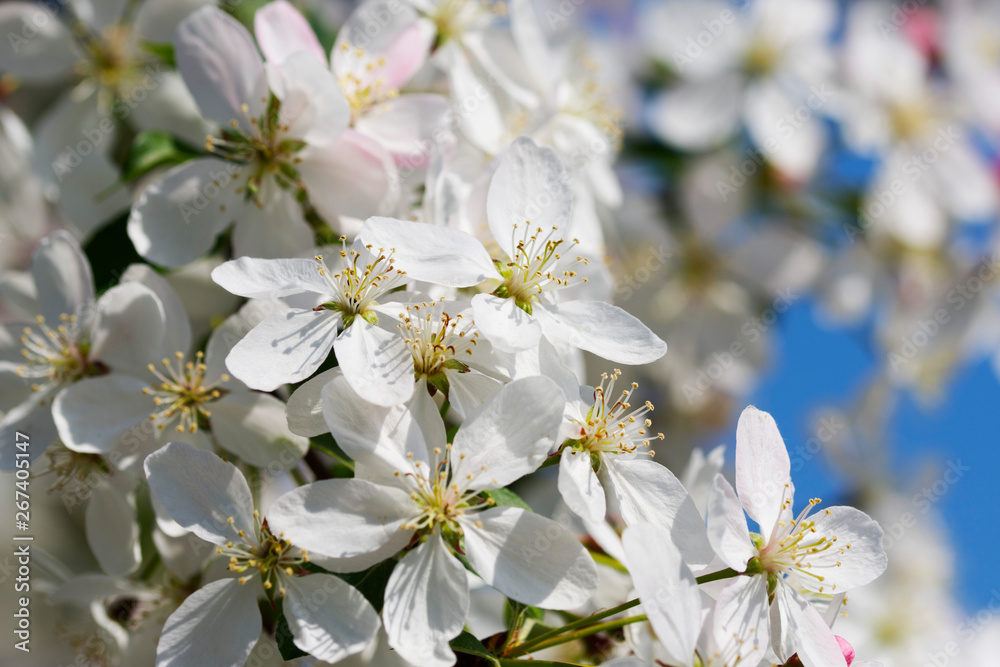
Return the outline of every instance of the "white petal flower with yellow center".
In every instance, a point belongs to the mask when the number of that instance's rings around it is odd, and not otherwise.
[[[148,260],[167,266],[183,266],[208,252],[220,234],[234,223],[233,245],[237,256],[270,257],[293,256],[314,246],[314,237],[298,198],[307,194],[311,205],[329,222],[341,215],[360,217],[386,212],[396,198],[396,170],[388,153],[376,142],[349,129],[350,107],[337,81],[325,65],[307,52],[293,53],[279,64],[264,63],[250,34],[236,20],[211,5],[195,12],[179,25],[174,41],[178,68],[203,113],[222,126],[221,136],[208,137],[205,148],[215,156],[196,159],[178,166],[147,187],[132,210],[128,230],[138,252]]]
[[[751,406],[742,413],[737,430],[736,473],[738,496],[723,476],[717,474],[709,500],[708,535],[720,559],[733,570],[746,573],[728,585],[723,594],[731,603],[717,610],[718,614],[741,613],[750,625],[769,618],[771,646],[782,663],[797,653],[805,667],[826,667],[846,664],[834,636],[808,597],[829,597],[869,583],[884,571],[888,562],[882,544],[882,530],[876,522],[856,508],[837,506],[809,516],[820,501],[813,498],[797,517],[792,514],[794,488],[790,478],[790,460],[772,416]],[[750,534],[743,511],[760,526],[761,534]]]
[[[315,560],[333,571],[359,571],[409,548],[394,570],[386,588],[383,618],[390,645],[409,662],[427,667],[449,667],[456,659],[447,643],[461,632],[469,610],[469,590],[465,569],[456,554],[464,554],[479,577],[502,593],[523,603],[553,609],[573,609],[583,604],[598,585],[594,560],[564,526],[519,507],[496,507],[486,492],[504,487],[538,468],[555,440],[564,406],[558,387],[545,378],[525,378],[506,385],[487,400],[459,429],[452,444],[447,441],[443,422],[427,392],[416,393],[408,405],[383,408],[360,401],[343,377],[334,378],[323,390],[324,416],[339,445],[356,460],[355,479],[320,481],[288,493],[273,506],[269,517],[273,528],[309,550]]]
[[[286,383],[298,382],[310,377],[334,349],[346,372],[355,377],[374,375],[376,370],[365,370],[365,365],[381,366],[391,360],[390,348],[398,336],[387,328],[405,308],[406,293],[393,293],[410,278],[395,262],[395,247],[366,244],[365,237],[372,226],[396,221],[374,217],[364,224],[357,239],[348,247],[345,242],[333,258],[318,254],[314,259],[286,259],[268,260],[243,258],[225,263],[212,272],[214,281],[234,294],[250,298],[278,298],[300,295],[316,305],[311,308],[277,308],[234,347],[226,362],[230,372],[253,388],[269,392]],[[450,239],[460,233],[449,230],[428,228],[443,252],[455,244]],[[397,380],[386,382],[386,386],[398,382],[399,391],[412,391],[400,373],[390,367],[384,372]],[[441,284],[452,285],[453,278],[442,273]]]
[[[74,383],[115,371],[132,373],[143,365],[142,358],[159,346],[164,334],[164,310],[156,294],[144,285],[130,281],[111,288],[95,301],[93,278],[89,264],[77,242],[65,232],[57,232],[41,242],[33,257],[32,274],[38,295],[39,315],[34,323],[5,327],[0,337],[1,409],[8,410],[0,422],[0,469],[14,469],[15,432],[30,433],[33,444],[30,453],[33,458],[40,456],[57,436],[51,405]]]
[[[488,224],[500,256],[495,257],[471,235],[451,230],[456,249],[464,238],[462,253],[450,255],[435,242],[444,228],[398,221],[371,226],[364,235],[369,243],[397,248],[396,263],[414,279],[434,282],[443,272],[470,285],[485,284],[492,292],[472,297],[474,319],[485,337],[501,352],[516,352],[535,348],[543,335],[555,343],[580,348],[612,361],[633,365],[648,363],[664,356],[667,345],[634,316],[606,302],[578,299],[587,279],[589,260],[573,250],[577,243],[567,236],[573,210],[573,195],[566,172],[557,154],[526,137],[517,138],[502,158],[490,186],[487,201]]]
[[[291,543],[282,533],[274,533],[254,505],[248,484],[237,468],[214,455],[185,443],[171,443],[146,459],[145,468],[152,493],[180,525],[217,547],[217,553],[228,559],[228,569],[240,576],[211,582],[190,596],[167,620],[157,646],[157,667],[212,664],[235,665],[245,662],[263,629],[257,600],[282,598],[284,612],[296,646],[322,660],[333,663],[362,650],[372,642],[379,627],[377,615],[362,594],[332,574],[310,573],[301,566],[309,561],[308,553]]]

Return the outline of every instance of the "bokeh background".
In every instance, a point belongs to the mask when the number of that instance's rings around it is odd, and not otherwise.
[[[593,79],[580,110],[609,131],[621,149],[616,169],[622,188],[600,212],[615,282],[615,303],[637,314],[670,345],[664,360],[637,370],[644,395],[656,404],[655,427],[666,435],[656,456],[681,473],[695,449],[706,455],[723,444],[731,471],[736,418],[746,404],[774,414],[791,453],[799,504],[816,495],[827,504],[853,503],[875,516],[885,528],[891,567],[882,580],[852,596],[843,623],[860,654],[899,667],[1000,664],[1000,517],[996,497],[1000,458],[1000,237],[1000,1],[848,0],[538,0],[536,10],[552,42],[571,44]],[[14,318],[18,283],[40,236],[55,227],[77,225],[100,289],[113,283],[128,264],[138,260],[119,217],[83,228],[45,192],[32,220],[3,214],[23,205],[32,182],[7,124],[0,159],[1,318]],[[0,79],[0,112],[16,114],[30,128],[61,91],[5,78]],[[330,39],[351,3],[295,2]],[[209,295],[205,269],[172,275],[183,294]],[[54,505],[38,509],[70,537],[80,529]],[[231,9],[247,23],[259,2],[248,0]],[[953,642],[959,651],[942,664],[938,656]],[[59,555],[92,563],[86,552]],[[592,362],[589,375],[610,370]]]

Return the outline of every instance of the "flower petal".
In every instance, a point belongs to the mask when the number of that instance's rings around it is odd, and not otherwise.
[[[315,244],[314,232],[306,221],[301,206],[293,194],[272,184],[267,184],[260,196],[260,205],[244,206],[234,226],[232,240],[234,257],[246,256],[264,258],[274,258],[298,256],[312,249]]]
[[[40,241],[32,260],[32,275],[38,295],[40,313],[51,327],[59,326],[61,314],[76,316],[82,328],[91,317],[94,300],[94,281],[90,265],[77,241],[64,231],[58,231]]]
[[[544,377],[529,377],[513,381],[499,390],[465,421],[455,436],[451,457],[454,464],[454,475],[462,487],[483,490],[502,488],[539,467],[554,444],[561,425],[565,399],[555,383]]]
[[[235,119],[244,131],[255,132],[249,118],[259,118],[264,112],[269,96],[263,63],[253,39],[244,27],[233,18],[214,6],[205,6],[195,11],[178,26],[174,39],[177,66],[203,114],[226,128]],[[248,111],[242,111],[245,104]]]
[[[305,149],[301,154],[302,160],[298,167],[302,182],[307,190],[310,202],[327,221],[332,221],[343,215],[363,219],[371,216],[389,213],[399,195],[397,170],[390,154],[375,140],[350,129],[343,132],[335,143]]]
[[[477,285],[491,277],[496,277],[496,270],[492,260],[483,245],[474,236],[460,230],[414,222],[381,217],[372,217],[366,221],[357,236],[366,244],[392,251],[394,265],[411,279],[452,287],[468,287]]]
[[[530,349],[538,345],[543,330],[536,319],[517,306],[513,298],[504,299],[488,294],[477,294],[472,300],[474,320],[482,333],[501,352],[517,352]]]
[[[251,492],[243,475],[233,464],[226,462],[211,452],[201,450],[182,442],[173,442],[147,457],[144,466],[151,491],[176,522],[206,541],[221,545],[233,539],[240,529],[250,536],[255,535],[254,508]]]
[[[573,207],[573,194],[569,184],[569,178],[557,154],[550,148],[540,146],[528,137],[518,137],[504,154],[490,185],[487,200],[488,223],[495,240],[510,258],[515,256],[514,238],[520,239],[523,234],[514,232],[514,228],[524,230],[526,226],[540,226],[547,231],[555,227],[554,238],[563,238],[571,223]]]
[[[305,577],[281,577],[287,592],[285,596],[283,609],[296,646],[320,660],[335,663],[350,655],[362,652],[374,639],[380,626],[379,618],[370,604],[360,592],[339,578],[328,574],[312,574]]]
[[[122,576],[134,570],[140,563],[139,528],[135,508],[129,498],[105,483],[99,483],[92,488],[86,511],[86,531],[87,541],[104,572],[110,575]]]
[[[115,372],[128,373],[137,376],[146,376],[148,364],[176,351],[163,349],[164,332],[167,326],[163,305],[153,291],[140,283],[128,282],[113,287],[103,294],[97,303],[91,343],[90,357],[104,362]]]
[[[774,420],[769,414],[749,405],[743,412],[738,421],[736,439],[736,487],[739,498],[747,514],[759,524],[762,535],[767,539],[776,523],[785,515],[790,518],[794,488],[790,476],[790,462],[785,445]]]
[[[226,360],[230,372],[251,388],[263,391],[273,391],[283,384],[298,382],[310,377],[328,357],[336,338],[340,317],[331,311],[314,312],[310,309],[278,311],[271,314],[250,331],[231,351]]]
[[[723,475],[716,474],[709,494],[708,515],[708,537],[716,553],[727,566],[739,572],[745,571],[747,562],[756,555],[757,551],[750,537],[743,509],[735,492]]]
[[[123,443],[125,434],[135,426],[149,420],[150,414],[158,410],[151,396],[146,395],[142,392],[149,387],[149,383],[132,377],[118,374],[84,379],[68,387],[58,394],[52,406],[52,413],[62,441],[70,450],[87,453],[108,453]]]
[[[564,342],[614,362],[631,365],[644,365],[660,358],[666,353],[667,345],[638,319],[620,308],[601,301],[569,301],[537,308],[539,319],[547,337],[555,341]]]
[[[303,15],[289,3],[284,0],[277,0],[266,4],[256,11],[254,18],[254,32],[261,50],[269,63],[280,63],[294,53],[305,52],[314,56],[322,63],[326,64],[326,55],[313,30]]]
[[[643,609],[654,629],[658,639],[673,664],[691,667],[695,664],[695,649],[701,628],[702,614],[701,595],[696,581],[668,532],[658,525],[638,523],[626,528],[622,537],[627,566],[639,595]]]
[[[822,582],[811,577],[801,577],[801,586],[816,591],[823,587],[825,593],[829,593],[831,589],[839,593],[868,584],[880,576],[887,568],[887,556],[883,546],[883,531],[877,522],[863,512],[853,507],[836,506],[825,510],[817,510],[817,514],[808,518],[814,523],[815,535],[825,536],[827,540],[835,539],[830,548],[813,552],[807,558],[810,571],[823,576]]]
[[[439,534],[435,533],[428,540],[406,555],[395,567],[386,588],[383,616],[389,644],[408,662],[425,667],[451,667],[457,659],[447,643],[461,632],[469,609],[469,591],[464,567],[450,552]]]
[[[74,39],[57,14],[51,9],[33,2],[5,2],[0,7],[0,32],[4,37],[0,42],[0,71],[28,81],[43,81],[69,75],[80,56],[74,47]]]
[[[790,586],[780,580],[774,601],[771,605],[772,637],[772,645],[779,659],[784,662],[790,659],[796,653],[805,667],[846,667],[846,661],[834,634],[826,624],[816,608]]]
[[[246,206],[236,191],[240,166],[215,158],[198,158],[177,166],[145,188],[133,207],[128,222],[128,233],[138,253],[149,261],[165,266],[174,267],[185,265],[208,253],[218,236]]]
[[[325,65],[324,58],[318,59],[305,51],[290,55],[281,65],[269,65],[267,69],[270,86],[274,94],[281,102],[279,121],[286,129],[286,136],[297,138],[311,145],[329,145],[336,141],[351,122],[351,108],[336,78]]]
[[[351,387],[360,397],[372,404],[388,407],[406,402],[414,392],[414,365],[413,354],[401,335],[373,325],[359,317],[337,338],[334,346],[338,363]]]
[[[330,479],[300,487],[279,497],[267,511],[268,524],[276,534],[284,533],[285,537],[298,547],[333,560],[323,566],[338,572],[347,572],[363,570],[393,555],[406,546],[413,535],[412,531],[401,530],[401,525],[414,517],[418,510],[407,492],[400,489],[382,486],[360,479]]]
[[[606,516],[606,499],[604,491],[592,467],[590,453],[567,448],[561,453],[558,478],[558,489],[564,501],[572,511],[583,518],[593,522],[601,522]]]
[[[164,337],[161,348],[165,353],[178,352],[187,353],[190,349],[192,334],[191,328],[186,309],[178,294],[165,279],[149,265],[137,263],[129,266],[121,278],[121,282],[135,282],[143,285],[155,293],[164,311],[164,320],[166,325],[164,331]]]
[[[323,414],[322,403],[322,392],[326,385],[335,377],[342,373],[338,367],[318,374],[298,387],[290,397],[285,408],[285,413],[289,429],[294,433],[310,438],[326,433],[330,431]]]
[[[223,263],[213,270],[211,275],[214,281],[231,293],[248,298],[262,298],[288,296],[304,292],[325,293],[329,288],[325,281],[318,271],[319,265],[314,260],[300,259],[260,259],[248,257],[243,257]]]
[[[712,625],[708,631],[713,632],[716,645],[727,655],[739,655],[739,662],[750,665],[758,665],[765,655],[770,641],[770,627],[766,576],[753,576],[751,577],[737,577],[731,580],[720,593],[715,607]]]
[[[257,604],[258,585],[240,585],[237,579],[225,579],[210,583],[189,596],[167,620],[157,644],[157,667],[186,667],[190,665],[243,665],[261,634],[261,619]]]
[[[459,519],[465,535],[466,551],[470,562],[482,579],[505,595],[520,602],[549,609],[572,609],[582,606],[595,590],[598,582],[596,565],[587,551],[567,528],[552,520],[522,509],[513,507],[495,507]]]
[[[298,463],[309,448],[309,442],[307,438],[293,434],[288,428],[285,418],[285,404],[274,396],[267,394],[235,391],[228,394],[209,405],[211,428],[220,446],[251,465],[273,472],[290,469]]]
[[[686,490],[669,469],[647,458],[626,460],[619,457],[605,457],[601,471],[606,477],[605,489],[609,483],[619,505],[622,517],[627,526],[636,523],[650,523],[662,526],[668,530],[688,565],[695,568],[706,565],[713,559],[714,553],[707,537],[704,521]]]
[[[354,127],[360,132],[374,139],[392,154],[397,164],[405,170],[426,167],[432,156],[431,148],[444,130],[444,122],[450,107],[450,101],[441,94],[405,94],[387,103],[376,106],[355,121]]]

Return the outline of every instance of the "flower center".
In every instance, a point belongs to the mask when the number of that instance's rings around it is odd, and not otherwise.
[[[229,375],[222,374],[218,383],[205,384],[206,366],[203,362],[203,354],[200,350],[196,355],[195,361],[184,362],[185,355],[181,352],[175,352],[176,364],[172,364],[168,358],[161,361],[164,371],[159,371],[154,364],[149,364],[147,368],[159,382],[143,389],[144,394],[152,396],[157,411],[150,414],[150,419],[161,430],[176,420],[176,432],[197,432],[200,423],[207,421],[211,414],[205,405],[218,399],[224,394],[224,390],[218,389],[219,384],[229,381]]]
[[[807,576],[821,583],[825,580],[825,575],[816,571],[832,567],[840,567],[842,562],[836,558],[851,548],[850,542],[842,547],[835,544],[838,540],[837,536],[819,532],[816,528],[816,522],[807,518],[813,509],[822,502],[819,498],[813,498],[797,517],[789,522],[779,521],[776,525],[770,539],[759,549],[759,560],[761,568],[770,575],[778,577],[796,574]],[[791,487],[786,484],[782,506],[782,512],[791,505]],[[818,590],[822,593],[825,587],[820,586]],[[835,583],[831,588],[835,592],[837,587]],[[825,510],[826,514],[830,514],[830,510]]]
[[[303,564],[309,562],[308,552],[294,546],[280,534],[275,536],[261,519],[259,511],[254,510],[255,535],[249,540],[244,530],[235,528],[235,518],[228,517],[228,524],[235,533],[238,540],[227,542],[225,546],[216,547],[217,553],[229,558],[228,570],[243,574],[239,579],[239,584],[244,585],[256,574],[260,576],[264,590],[271,591],[276,585],[278,594],[283,597],[287,590],[281,585],[280,574],[291,576],[297,574]]]
[[[587,451],[593,454],[612,454],[635,453],[640,447],[648,448],[650,444],[650,435],[647,429],[651,426],[651,421],[644,416],[653,410],[653,405],[647,400],[643,406],[630,412],[631,408],[629,401],[638,384],[633,382],[629,389],[622,391],[619,397],[613,404],[608,397],[614,396],[614,385],[621,375],[621,371],[616,368],[611,375],[603,373],[601,383],[594,391],[595,401],[588,413],[585,422],[576,422],[580,427],[579,439],[572,441],[572,447],[580,451]],[[661,432],[652,436],[661,440],[665,437]],[[644,453],[653,456],[654,452],[649,451]]]
[[[387,85],[384,75],[386,61],[385,57],[370,58],[362,47],[355,47],[344,41],[341,47],[342,57],[346,62],[348,73],[337,78],[351,108],[352,116],[355,120],[370,108],[398,97],[400,91]]]
[[[406,344],[410,347],[413,358],[416,378],[425,377],[433,379],[443,375],[446,370],[455,370],[468,373],[469,369],[460,359],[466,355],[472,355],[480,333],[472,331],[473,323],[458,315],[453,317],[443,312],[437,314],[440,301],[406,307],[406,313],[399,313],[401,322],[398,326],[402,332]]]
[[[377,299],[405,281],[405,272],[396,269],[393,263],[394,249],[387,252],[379,247],[376,255],[370,244],[361,252],[352,248],[342,248],[340,252],[340,265],[338,271],[331,271],[322,255],[316,255],[317,269],[329,287],[331,299],[313,310],[332,310],[341,313],[345,330],[352,324],[357,315],[374,325],[378,323],[378,316],[371,308],[379,304]],[[346,243],[346,237],[340,236],[341,244]]]
[[[443,460],[441,447],[433,448],[434,460],[431,466],[418,461],[414,463],[415,473],[402,473],[397,471],[395,475],[406,480],[412,488],[411,497],[420,508],[421,513],[400,527],[405,530],[433,533],[440,529],[444,537],[454,544],[463,532],[457,521],[458,517],[493,505],[493,501],[478,498],[478,492],[467,490],[469,475],[463,480],[454,478],[451,462],[452,444],[447,444]]]
[[[42,475],[53,474],[56,481],[46,489],[50,493],[59,491],[67,505],[73,505],[89,496],[89,492],[101,480],[111,476],[113,469],[100,455],[76,452],[68,449],[61,442],[57,441],[45,451],[49,461],[49,467]]]
[[[537,302],[543,293],[581,283],[587,283],[588,279],[577,274],[576,267],[589,264],[589,259],[577,255],[574,260],[563,256],[559,248],[567,241],[553,237],[559,228],[553,227],[546,235],[542,227],[538,227],[532,232],[528,222],[523,228],[515,223],[512,233],[515,237],[515,255],[507,262],[493,261],[504,282],[492,293],[501,298],[514,298],[517,306],[531,315],[533,303]],[[572,250],[579,242],[575,239],[563,249]],[[516,239],[519,229],[523,229],[522,239]]]
[[[233,176],[237,180],[247,177],[235,191],[262,209],[261,191],[268,179],[272,179],[282,189],[303,190],[297,165],[302,161],[298,154],[307,144],[302,140],[286,136],[291,127],[280,123],[280,100],[271,94],[265,113],[259,118],[250,117],[248,104],[242,104],[243,115],[253,129],[246,131],[237,119],[230,120],[230,127],[222,130],[220,137],[207,136],[205,146],[206,150],[228,161],[247,166],[247,170],[238,172]]]
[[[49,389],[92,375],[100,375],[106,373],[108,369],[102,364],[88,359],[89,343],[79,341],[80,333],[75,315],[61,314],[60,323],[56,328],[49,327],[41,315],[36,318],[40,331],[25,327],[20,341],[23,346],[21,353],[26,362],[15,370],[20,377],[36,379],[40,381],[32,385],[32,391],[39,392]]]
[[[428,17],[434,23],[437,34],[434,46],[435,50],[450,40],[463,38],[464,34],[490,23],[494,15],[504,16],[507,11],[506,5],[501,1],[492,2],[488,0],[443,0],[438,2],[436,8]]]

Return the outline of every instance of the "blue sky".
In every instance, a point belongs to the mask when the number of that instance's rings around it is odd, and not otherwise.
[[[971,468],[933,504],[942,513],[954,541],[958,600],[971,612],[984,607],[995,589],[1000,589],[1000,570],[994,566],[1000,546],[996,492],[1000,457],[996,415],[1000,409],[1000,384],[987,361],[964,368],[947,385],[945,400],[930,407],[905,394],[898,399],[889,421],[888,439],[893,472],[903,483],[918,480],[929,465],[944,471],[949,461]],[[866,330],[835,330],[819,325],[813,303],[803,301],[790,310],[777,327],[773,358],[749,401],[774,416],[790,449],[810,438],[817,409],[825,405],[850,408],[874,372],[875,361],[865,344]],[[826,504],[837,504],[847,487],[844,479],[838,478],[821,455],[808,462],[793,478],[803,498],[820,496]],[[710,443],[727,442],[731,459],[736,425]]]

